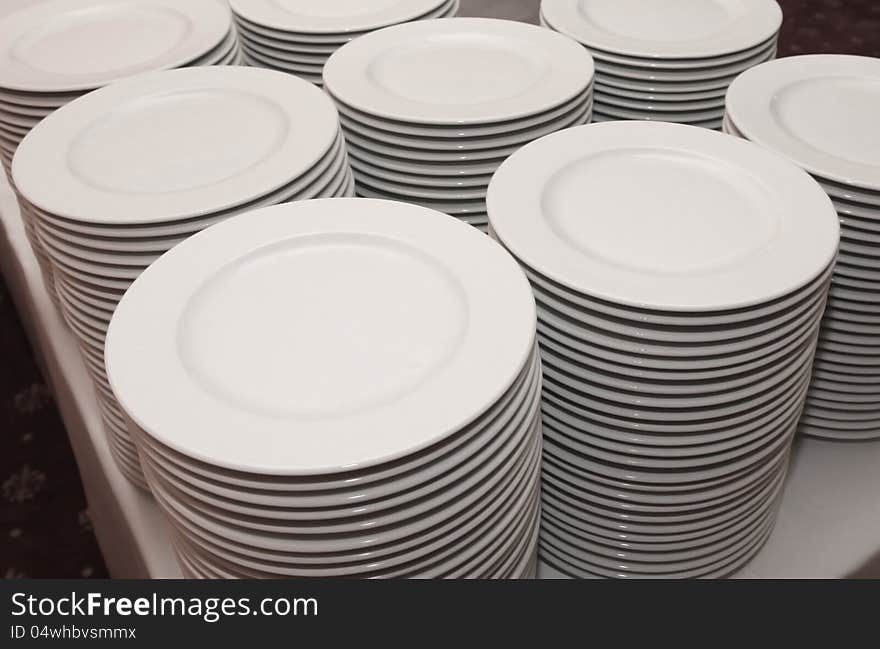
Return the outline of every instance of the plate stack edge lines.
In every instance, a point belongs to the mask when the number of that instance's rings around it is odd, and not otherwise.
[[[393,3],[370,0],[328,3],[324,0],[309,0],[292,5],[264,0],[231,0],[230,4],[242,43],[244,58],[248,65],[276,70],[295,75],[321,86],[323,65],[334,51],[348,42],[372,31],[404,22],[439,19],[455,16],[459,8],[460,0],[403,0]]]
[[[335,106],[325,94],[308,82],[277,72],[238,66],[202,66],[147,73],[114,83],[69,102],[41,121],[21,142],[11,168],[25,216],[55,286],[61,312],[77,341],[95,386],[108,439],[119,468],[133,483],[146,488],[136,446],[108,383],[104,361],[106,330],[117,304],[132,282],[158,257],[188,237],[228,217],[263,206],[318,197],[353,196],[354,184]]]
[[[489,180],[502,161],[521,146],[551,132],[590,122],[593,104],[593,61],[586,51],[570,39],[533,25],[487,18],[454,18],[407,23],[379,30],[353,40],[335,52],[324,67],[324,87],[337,103],[350,152],[359,196],[405,201],[444,212],[484,230],[487,226],[485,195]]]
[[[126,77],[146,72],[188,66],[239,64],[241,53],[230,10],[214,0],[193,0],[184,4],[173,0],[141,0],[136,4],[111,5],[101,0],[47,0],[30,4],[0,18],[0,161],[12,187],[16,190],[11,172],[13,157],[21,141],[34,126],[61,106],[91,91]],[[26,234],[37,259],[50,297],[60,307],[48,256],[36,237],[32,220],[22,203],[22,217]],[[135,36],[140,48],[121,47]]]
[[[748,140],[784,155],[811,174],[829,196],[840,218],[841,240],[825,316],[822,325],[812,380],[800,426],[801,434],[830,440],[861,441],[880,440],[880,142],[875,119],[880,110],[880,59],[847,55],[806,55],[782,59],[756,67],[739,77],[728,90],[724,129],[728,134]]]
[[[804,405],[840,233],[832,203],[812,178],[787,160],[750,143],[699,127],[644,121],[618,121],[569,129],[529,143],[505,161],[493,178],[487,194],[490,233],[516,257],[530,281],[537,304],[538,337],[544,375],[542,402],[543,435],[542,502],[540,537],[541,573],[581,577],[689,578],[726,576],[736,571],[760,548],[772,529],[787,470],[791,442]]]
[[[535,302],[521,268],[496,242],[446,215],[406,203],[358,198],[305,201],[265,208],[228,219],[179,244],[142,273],[119,303],[106,338],[108,380],[137,441],[147,481],[172,529],[178,560],[188,577],[303,577],[532,578],[535,574],[540,511],[541,367],[536,347]]]
[[[703,2],[687,3],[646,3],[636,0],[541,0],[540,23],[543,27],[566,34],[586,47],[595,59],[596,77],[594,121],[635,120],[667,121],[720,130],[724,109],[725,89],[737,75],[753,66],[775,58],[782,13],[776,0],[746,0],[734,3]]]

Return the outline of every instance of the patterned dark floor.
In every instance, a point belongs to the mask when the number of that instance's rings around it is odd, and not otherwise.
[[[87,516],[85,500],[76,466],[66,434],[53,400],[36,366],[25,334],[21,327],[5,282],[0,279],[0,427],[0,569],[5,578],[24,577],[49,578],[107,577],[106,570]]]
[[[105,577],[106,571],[86,514],[86,506],[76,465],[58,412],[34,362],[30,349],[5,285],[0,276],[0,482],[0,572],[6,577]],[[880,57],[880,3],[876,0],[782,0],[785,20],[780,41],[780,56],[816,52],[850,53]],[[537,3],[529,0],[465,0],[469,15],[505,15],[525,20],[535,17]]]

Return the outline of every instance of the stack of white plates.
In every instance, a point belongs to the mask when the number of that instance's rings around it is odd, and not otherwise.
[[[121,469],[135,482],[144,483],[135,450],[107,382],[103,362],[104,338],[114,307],[135,278],[155,259],[187,237],[220,220],[255,207],[311,197],[353,195],[353,187],[334,103],[313,85],[289,75],[245,67],[199,67],[151,73],[116,83],[73,101],[46,118],[25,137],[14,158],[12,172],[28,217],[51,264],[64,317],[76,335],[97,388],[111,445]]]
[[[147,478],[174,531],[180,562],[188,575],[202,577],[369,576],[522,578],[534,573],[539,513],[541,371],[535,347],[535,306],[529,285],[515,261],[495,242],[444,214],[402,203],[361,199],[308,201],[258,210],[217,225],[177,246],[143,273],[120,302],[107,334],[107,368],[111,384],[137,435]]]
[[[229,11],[215,0],[199,0],[183,3],[172,0],[136,0],[115,4],[100,0],[50,0],[27,6],[0,19],[0,159],[9,177],[14,153],[23,137],[40,121],[55,110],[83,94],[121,78],[142,72],[186,66],[234,64],[240,55],[236,34]],[[25,229],[35,253],[51,296],[56,299],[53,280],[46,255],[36,240],[29,220],[25,217]]]
[[[724,114],[724,95],[729,84],[741,72],[775,56],[777,38],[783,14],[775,0],[689,0],[674,2],[645,2],[641,0],[541,0],[541,21],[544,26],[571,36],[588,48],[595,60],[596,76],[594,120],[599,121],[634,119],[676,122],[718,129]]]
[[[459,0],[354,0],[328,2],[324,0],[298,0],[294,2],[279,2],[275,0],[231,0],[230,4],[237,24],[248,64],[292,73],[320,86],[323,66],[329,56],[348,41],[374,30],[404,22],[454,16],[458,9]]]
[[[342,47],[328,61],[324,71],[325,88],[337,102],[360,196],[411,202],[442,211],[485,229],[485,192],[492,174],[508,155],[527,142],[557,130],[591,121],[593,64],[587,52],[571,40],[535,26],[501,20],[456,18],[409,23],[373,32]]]
[[[823,438],[851,440],[880,438],[880,126],[880,59],[840,55],[813,55],[782,59],[757,67],[733,82],[728,93],[725,130],[783,154],[811,173],[832,199],[842,223],[840,248],[817,353],[814,374],[800,429],[806,434]]]
[[[523,264],[537,298],[539,339],[544,369],[544,456],[541,549],[544,561],[572,576],[696,577],[726,575],[747,560],[769,534],[810,372],[815,343],[839,236],[837,219],[829,199],[810,176],[782,158],[749,143],[701,128],[657,122],[618,121],[571,129],[527,145],[502,165],[488,188],[490,229]]]

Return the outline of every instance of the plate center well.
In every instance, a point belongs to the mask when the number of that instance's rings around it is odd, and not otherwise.
[[[518,50],[515,41],[486,34],[450,34],[432,36],[398,45],[375,58],[369,65],[367,72],[371,80],[385,91],[398,97],[417,102],[446,105],[469,105],[509,99],[525,93],[541,81],[549,66],[544,58],[525,49]]]
[[[742,4],[737,0],[716,0],[709,2],[702,0],[580,0],[578,10],[583,19],[608,32],[627,37],[655,41],[682,41],[704,39],[723,31],[733,22],[736,10]]]
[[[547,183],[541,197],[543,213],[550,227],[560,239],[583,254],[631,270],[670,274],[722,268],[760,249],[772,238],[778,227],[772,208],[774,202],[757,180],[704,156],[657,148],[633,148],[600,153],[575,160],[558,171]]]
[[[778,125],[792,137],[827,155],[831,155],[851,163],[874,165],[877,169],[877,181],[880,185],[880,129],[877,124],[880,113],[880,80],[857,77],[834,77],[830,76],[803,80],[787,85],[775,94],[771,101],[771,111]]]
[[[12,48],[12,54],[19,63],[39,71],[62,75],[105,74],[121,71],[132,74],[140,67],[144,69],[152,68],[155,61],[182,43],[194,28],[187,16],[167,8],[143,6],[127,2],[99,5],[86,9],[60,14],[19,38]]]
[[[288,119],[279,106],[261,96],[236,90],[207,89],[156,94],[122,105],[80,133],[69,147],[67,163],[72,173],[94,188],[117,193],[164,193],[202,188],[242,174],[274,153],[284,142],[290,127]]]
[[[468,321],[468,309],[464,291],[457,279],[439,262],[404,243],[373,235],[339,233],[298,237],[263,247],[229,264],[194,293],[178,324],[178,351],[188,372],[203,388],[224,401],[265,417],[340,417],[370,408],[379,408],[415,389],[450,360],[464,339]]]

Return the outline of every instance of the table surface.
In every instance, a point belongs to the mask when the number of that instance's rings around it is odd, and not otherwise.
[[[25,238],[14,196],[4,177],[0,181],[0,264],[29,336],[55,394],[79,466],[96,533],[110,573],[119,578],[176,578],[181,576],[170,545],[167,524],[152,498],[126,481],[113,462],[104,433],[90,378],[81,360],[74,339],[43,288],[38,266]],[[880,548],[880,443],[839,443],[802,439],[795,446],[790,473],[776,526],[766,545],[737,576],[743,578],[840,578],[859,572]]]

